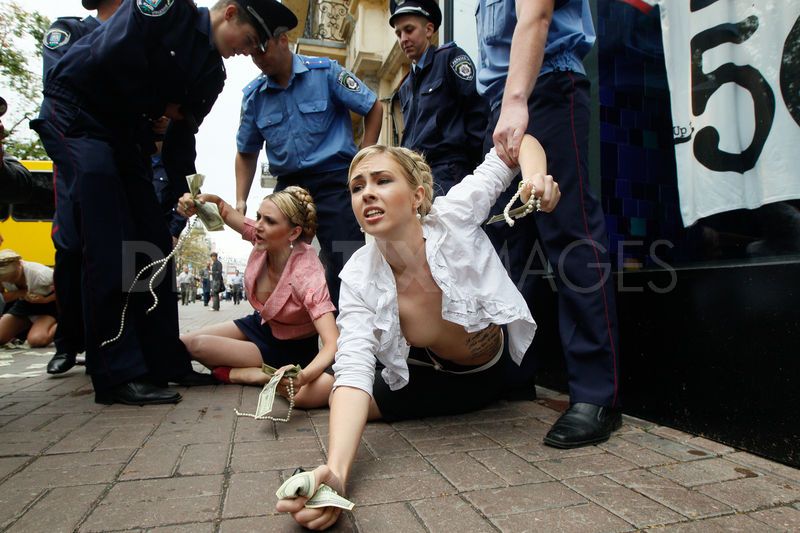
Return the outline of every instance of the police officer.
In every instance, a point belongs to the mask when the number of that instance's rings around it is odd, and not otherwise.
[[[63,174],[55,167],[54,191],[58,208],[54,218],[52,238],[56,249],[54,278],[59,315],[55,338],[56,353],[47,365],[47,372],[52,375],[66,372],[76,364],[76,354],[84,350],[82,314],[81,281],[80,275],[82,258],[80,241],[79,210],[72,187],[75,183],[68,183],[69,173]],[[55,65],[72,45],[111,17],[121,4],[121,0],[82,0],[83,7],[88,10],[97,10],[96,16],[78,17],[60,17],[51,25],[43,40],[42,52],[44,84]]]
[[[477,93],[475,81],[476,69],[470,57],[452,41],[437,48],[429,42],[441,23],[442,15],[436,0],[400,0],[394,3],[389,23],[393,27],[401,49],[412,62],[411,69],[400,86],[399,95],[404,119],[403,146],[423,153],[431,167],[435,180],[435,193],[446,194],[451,187],[472,171],[483,158],[482,146],[488,110],[485,100]]]
[[[253,56],[253,61],[264,73],[244,88],[240,128],[237,135],[236,188],[237,209],[243,213],[257,165],[258,154],[265,141],[271,174],[277,177],[276,191],[291,185],[299,185],[309,190],[317,206],[318,222],[317,236],[321,246],[321,256],[326,266],[327,282],[333,301],[338,303],[339,273],[348,256],[365,242],[352,211],[347,186],[347,170],[356,151],[349,110],[365,117],[362,147],[375,144],[381,128],[382,108],[375,95],[359,79],[330,59],[302,56],[289,51],[286,33],[297,24],[296,18],[285,10],[276,8],[267,19],[272,35],[264,53]]]
[[[588,182],[589,81],[585,75],[582,58],[592,47],[595,37],[588,0],[479,0],[477,17],[480,57],[477,89],[488,98],[492,110],[485,145],[487,150],[493,143],[498,153],[508,164],[515,164],[523,132],[528,132],[540,141],[546,152],[549,172],[558,180],[562,195],[559,209],[546,215],[535,215],[520,219],[512,229],[498,223],[486,230],[498,250],[507,245],[512,279],[516,281],[529,302],[535,278],[526,272],[538,235],[542,239],[547,259],[558,273],[559,328],[569,376],[571,406],[555,423],[543,440],[546,444],[562,448],[571,448],[605,441],[621,423],[618,392],[618,340],[614,288],[611,280],[607,238],[602,209]],[[495,210],[500,211],[516,188],[512,186],[496,203]]]
[[[172,119],[164,137],[163,156],[175,200],[188,188],[183,177],[194,172],[194,134],[224,86],[225,72],[221,58],[262,49],[268,35],[264,20],[266,5],[276,0],[220,0],[210,9],[197,7],[189,0],[128,0],[112,18],[73,45],[51,71],[45,86],[41,115],[35,127],[62,174],[69,174],[74,183],[81,216],[82,279],[87,368],[94,384],[96,402],[133,404],[174,403],[181,399],[180,394],[163,386],[169,381],[195,385],[188,353],[178,338],[177,303],[173,295],[174,265],[153,286],[160,302],[150,314],[145,312],[152,302],[148,291],[130,291],[123,280],[123,267],[138,269],[171,253],[171,239],[152,188],[150,155],[154,150],[149,121],[164,115]]]

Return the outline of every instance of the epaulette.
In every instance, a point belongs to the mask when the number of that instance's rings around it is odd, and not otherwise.
[[[244,96],[249,96],[258,90],[263,83],[267,75],[261,74],[242,89]]]
[[[435,51],[435,53],[455,47],[456,47],[456,42],[452,41],[439,46]]]
[[[331,64],[331,59],[324,57],[306,57],[303,62],[305,66],[309,69],[317,69],[330,68]]]

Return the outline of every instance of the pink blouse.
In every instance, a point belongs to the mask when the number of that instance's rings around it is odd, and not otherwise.
[[[313,321],[325,314],[336,310],[327,287],[324,268],[320,261],[314,248],[304,243],[297,241],[277,284],[272,293],[264,304],[255,298],[256,280],[267,260],[267,252],[254,248],[249,257],[245,271],[245,281],[246,297],[255,310],[261,315],[262,323],[269,323],[274,336],[279,339],[291,339],[304,337],[316,332]],[[242,235],[243,239],[255,244],[255,220],[245,219]]]

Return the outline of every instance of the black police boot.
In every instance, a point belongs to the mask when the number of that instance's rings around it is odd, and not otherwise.
[[[52,375],[65,373],[73,367],[76,363],[76,355],[68,353],[61,352],[55,354],[49,362],[46,369],[47,373]]]
[[[202,386],[217,385],[222,383],[218,379],[211,374],[203,373],[192,370],[179,378],[169,380],[171,382],[184,387]]]
[[[110,405],[116,403],[128,405],[137,405],[141,406],[145,405],[179,403],[183,397],[177,392],[167,388],[157,386],[142,380],[135,380],[122,384],[108,390],[100,391],[96,391],[95,396],[95,402],[101,404]]]
[[[564,449],[581,447],[603,442],[609,439],[611,432],[621,427],[621,413],[618,409],[585,403],[575,403],[561,415],[544,438],[544,443],[551,446]]]

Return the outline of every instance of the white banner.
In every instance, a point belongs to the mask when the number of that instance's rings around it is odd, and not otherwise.
[[[686,227],[705,216],[741,208],[751,209],[772,202],[800,198],[800,0],[622,0],[646,10],[655,5],[660,8],[666,65],[671,97],[674,141],[681,212]]]

